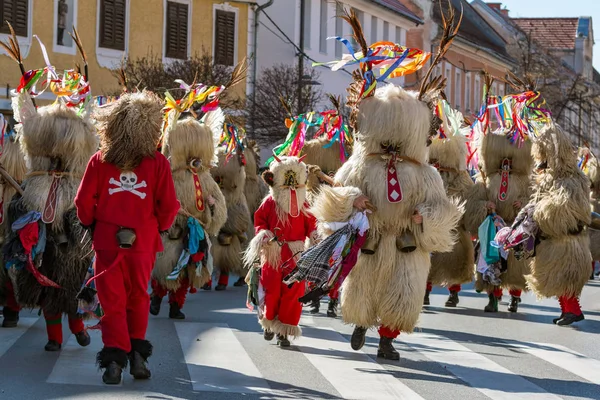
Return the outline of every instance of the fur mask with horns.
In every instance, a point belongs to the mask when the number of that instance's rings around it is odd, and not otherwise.
[[[281,220],[285,220],[289,216],[296,217],[306,210],[306,196],[307,166],[303,161],[303,157],[276,157],[274,161],[270,164],[269,170],[263,172],[262,177],[269,187],[270,193],[277,204],[278,216]]]

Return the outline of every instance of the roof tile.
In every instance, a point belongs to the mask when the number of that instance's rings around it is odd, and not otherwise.
[[[578,25],[578,18],[513,18],[512,20],[527,34],[531,36],[542,47],[548,49],[574,49]]]

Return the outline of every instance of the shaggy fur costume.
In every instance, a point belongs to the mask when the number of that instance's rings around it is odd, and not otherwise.
[[[259,177],[259,163],[260,165],[259,149],[255,141],[248,141],[247,145],[244,151],[244,155],[246,162],[245,168],[246,178],[244,189],[245,196],[252,220],[254,219],[254,214],[264,199],[268,192],[268,188],[264,181]],[[253,227],[249,231],[253,234]]]
[[[569,140],[558,125],[548,125],[534,143],[532,151],[536,163],[547,162],[547,168],[537,175],[532,200],[535,204],[533,217],[540,229],[540,242],[536,248],[535,257],[531,263],[531,275],[527,277],[529,284],[538,297],[566,296],[568,297],[579,296],[583,287],[589,278],[592,259],[589,249],[589,239],[585,228],[591,221],[589,197],[589,180],[577,166],[576,158]]]
[[[216,236],[227,219],[227,209],[225,199],[218,185],[210,174],[210,168],[216,160],[216,154],[215,150],[219,132],[211,129],[213,125],[212,120],[219,120],[214,123],[222,129],[223,119],[221,109],[208,114],[204,124],[190,116],[178,121],[173,129],[168,130],[163,140],[162,152],[170,161],[174,183],[178,199],[184,212],[180,212],[174,224],[169,231],[169,235],[163,235],[163,241],[164,251],[157,256],[157,260],[153,270],[152,277],[169,290],[177,290],[182,280],[190,276],[190,282],[197,288],[201,287],[210,280],[210,273],[203,267],[199,277],[193,268],[189,268],[187,273],[180,274],[179,280],[165,280],[176,265],[184,246],[184,241],[188,231],[187,220],[189,214],[199,221],[209,236]],[[202,163],[196,171],[201,184],[204,210],[200,212],[196,206],[196,192],[193,175],[189,167],[190,161],[196,159]]]
[[[446,197],[442,179],[435,169],[427,164],[428,150],[426,144],[430,131],[432,112],[425,103],[417,99],[418,94],[391,85],[376,89],[375,96],[361,101],[358,111],[358,123],[352,155],[335,176],[335,181],[343,186],[356,188],[351,196],[344,197],[340,192],[348,188],[323,188],[313,208],[319,222],[332,222],[346,220],[351,216],[352,203],[360,192],[366,195],[378,210],[370,215],[370,238],[379,244],[374,255],[360,254],[356,265],[344,283],[342,294],[342,312],[344,321],[364,327],[372,327],[380,324],[390,329],[411,332],[416,325],[421,309],[430,267],[430,252],[450,252],[458,238],[455,229],[462,215],[462,209]],[[402,202],[390,203],[387,199],[387,182],[385,178],[389,156],[382,153],[382,145],[390,145],[399,150],[397,155],[405,158],[396,162],[397,175],[403,192]],[[397,237],[409,231],[415,236],[417,249],[409,253],[400,252],[396,246]],[[424,217],[422,226],[415,224],[411,218],[416,209]],[[349,211],[341,216],[341,210]]]
[[[226,158],[226,149],[222,146],[217,150],[218,166],[210,171],[212,176],[219,185],[224,196],[227,207],[227,220],[219,233],[229,235],[231,239],[230,244],[219,243],[218,237],[212,238],[214,265],[223,273],[232,273],[239,276],[245,276],[242,260],[242,252],[248,240],[247,233],[251,224],[250,214],[244,192],[246,177],[245,169],[238,157],[234,156],[227,163]]]
[[[308,165],[317,165],[323,173],[327,175],[334,174],[343,164],[340,158],[340,142],[335,142],[331,147],[325,148],[329,141],[327,138],[319,138],[308,141],[303,148],[304,162]],[[313,197],[317,195],[322,184],[319,178],[314,174],[310,173],[308,176],[307,184],[309,203],[312,202]]]
[[[594,155],[590,154],[590,157],[587,163],[587,176],[590,181],[590,203],[592,211],[598,213],[600,210],[600,167],[598,163],[598,159]],[[590,228],[588,229],[590,242],[590,248],[593,260],[600,260],[600,230]],[[580,147],[578,157],[582,157],[585,153],[589,154],[590,150],[587,148]]]
[[[30,272],[24,269],[10,272],[15,275],[15,294],[18,301],[23,306],[33,308],[43,304],[45,311],[51,314],[73,313],[77,311],[76,295],[80,289],[92,259],[91,238],[80,225],[73,202],[88,161],[97,149],[98,143],[94,127],[88,120],[77,115],[77,111],[59,103],[39,108],[35,114],[27,115],[22,122],[22,134],[20,138],[28,169],[28,173],[23,182],[24,195],[14,197],[10,205],[7,217],[9,225],[29,211],[43,212],[53,178],[51,170],[53,162],[57,160],[64,173],[58,186],[58,199],[54,222],[46,226],[47,242],[41,261],[37,256],[35,262],[41,273],[60,285],[62,289],[41,286]],[[5,246],[17,238],[13,232],[7,232]],[[61,235],[66,235],[67,244],[59,244]]]
[[[488,210],[486,204],[490,201],[496,204],[496,213],[510,226],[521,208],[514,207],[514,202],[519,202],[522,208],[528,203],[530,194],[530,176],[533,166],[533,161],[531,157],[531,144],[528,140],[520,146],[514,145],[509,142],[508,138],[502,135],[486,134],[478,138],[477,146],[480,157],[480,172],[476,177],[476,181],[467,194],[467,200],[464,221],[466,230],[476,236],[479,227],[488,214]],[[503,288],[526,290],[526,281],[524,277],[529,273],[529,268],[526,260],[519,261],[510,255],[508,262],[508,269],[501,277]],[[512,163],[509,178],[507,197],[505,201],[498,201],[498,195],[501,184],[501,166],[504,158],[510,159]],[[479,291],[488,291],[494,288],[483,281],[478,272],[475,287]]]
[[[97,120],[100,137],[100,149],[103,155],[103,161],[116,165],[121,171],[131,171],[137,167],[144,157],[154,157],[155,151],[160,138],[163,102],[159,97],[151,92],[145,91],[139,92],[122,94],[119,101],[98,109],[93,117]],[[115,147],[114,143],[125,144]],[[124,117],[114,117],[115,113]]]
[[[474,184],[466,169],[467,146],[465,137],[449,134],[447,139],[434,139],[430,147],[430,162],[434,162],[438,167],[448,196],[464,203],[466,199],[466,194]],[[471,282],[473,278],[474,252],[471,234],[464,228],[464,222],[460,221],[458,228],[458,240],[451,252],[443,253],[433,253],[431,260],[431,266],[429,281],[435,285],[449,286]],[[446,132],[450,132],[446,126]]]
[[[11,176],[20,184],[24,178],[26,173],[26,163],[18,141],[21,130],[20,124],[15,127],[16,134],[5,139],[0,158],[0,163],[8,173]],[[3,213],[4,219],[0,226],[0,245],[4,242],[5,235],[10,228],[7,216],[11,200],[16,193],[16,190],[11,185],[0,178],[0,184],[2,187]],[[0,253],[0,305],[4,305],[6,300],[4,290],[4,283],[9,279],[7,271],[4,267],[3,254]]]

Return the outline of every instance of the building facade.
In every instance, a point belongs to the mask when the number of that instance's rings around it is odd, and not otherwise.
[[[314,62],[324,62],[340,59],[347,51],[342,44],[334,40],[328,40],[329,37],[339,36],[349,38],[352,30],[342,19],[335,17],[342,14],[341,6],[330,0],[276,0],[259,15],[261,23],[258,30],[257,71],[281,63],[297,65],[300,52],[300,33],[303,29],[303,51],[305,55],[305,64],[308,68]],[[397,0],[345,0],[344,6],[354,8],[363,27],[366,39],[369,44],[379,41],[390,41],[402,44],[406,44],[406,35],[409,29],[424,22],[421,18]],[[333,72],[327,67],[317,67],[319,72],[318,83],[322,92],[345,96],[345,89],[351,82],[352,67],[344,71]],[[301,22],[301,4],[304,4],[304,18]],[[394,83],[401,83],[403,78],[396,78]],[[322,106],[328,102],[324,96]]]
[[[111,71],[125,58],[134,59],[152,54],[162,57],[163,62],[187,58],[196,53],[209,50],[217,63],[232,66],[248,54],[248,17],[252,12],[246,1],[228,2],[208,0],[0,0],[0,41],[8,38],[8,28],[4,21],[8,20],[14,27],[22,52],[26,69],[42,68],[45,64],[43,55],[34,37],[36,34],[43,42],[48,52],[50,62],[59,69],[69,69],[80,63],[76,47],[68,33],[75,26],[79,33],[87,54],[91,87],[95,96],[113,92],[119,87]],[[4,90],[0,90],[0,112],[10,113],[9,91],[19,84],[20,73],[13,61],[0,50],[0,83]],[[43,94],[39,100],[52,100],[50,96]]]

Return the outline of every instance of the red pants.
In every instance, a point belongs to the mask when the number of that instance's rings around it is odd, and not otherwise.
[[[162,299],[164,297],[168,294],[168,300],[169,304],[176,303],[180,309],[183,308],[186,299],[187,293],[189,286],[189,281],[187,277],[180,281],[180,287],[176,290],[169,290],[163,286],[157,281],[155,279],[151,279],[152,295],[156,296]]]
[[[380,337],[395,338],[400,334],[400,330],[394,330],[383,325],[379,327],[378,332],[380,336]]]
[[[560,306],[563,313],[571,313],[578,316],[582,314],[582,311],[580,307],[579,301],[577,297],[560,296],[559,299]]]
[[[219,285],[223,285],[227,286],[229,281],[229,274],[227,273],[220,272],[219,278],[217,284]],[[208,282],[208,285],[212,287],[212,280],[211,278]]]
[[[58,314],[56,315],[47,313],[46,310],[43,310],[44,317],[46,324],[47,335],[49,341],[51,340],[61,344],[63,343],[62,318],[62,314]],[[83,321],[79,316],[75,315],[68,315],[68,322],[71,333],[75,334],[80,332],[84,330],[85,328]]]
[[[18,313],[21,309],[21,307],[18,303],[15,296],[13,287],[11,279],[7,279],[5,286],[6,298],[6,302],[5,306],[10,309]]]
[[[102,339],[105,347],[117,348],[129,353],[131,349],[131,339],[145,339],[148,322],[149,297],[147,289],[156,255],[155,253],[138,253],[123,251],[121,259],[116,261],[119,251],[96,251],[95,275],[99,275],[108,268],[113,267],[95,280],[99,299],[103,309],[104,315],[101,321]],[[116,265],[110,265],[117,261]]]
[[[280,268],[276,269],[265,265],[262,269],[261,276],[261,283],[265,291],[265,318],[268,320],[273,320],[277,317],[283,323],[288,325],[297,326],[299,322],[302,310],[302,304],[297,300],[305,294],[305,281],[294,283],[291,288],[282,282],[283,278],[290,272]]]
[[[510,295],[516,297],[521,297],[522,291],[523,290],[517,289],[510,289],[509,292]],[[503,289],[501,288],[496,287],[493,291],[495,297],[501,297],[503,294]]]
[[[452,285],[448,287],[448,290],[451,292],[460,292],[461,290],[461,285],[459,284],[455,285]],[[431,292],[433,287],[432,283],[428,281],[427,283],[426,290],[427,292]]]

